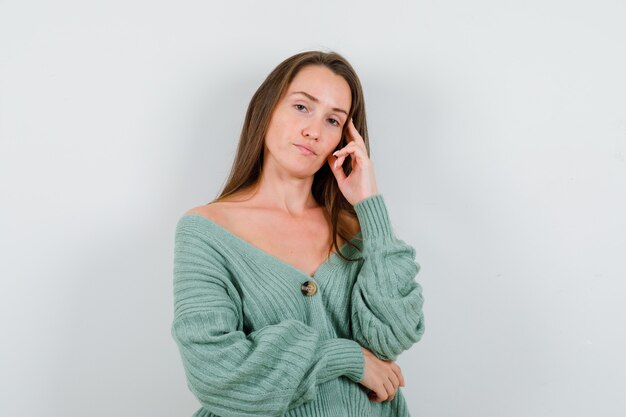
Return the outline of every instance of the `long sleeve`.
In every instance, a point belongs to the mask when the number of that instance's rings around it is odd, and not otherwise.
[[[363,258],[361,267],[351,294],[351,325],[354,339],[383,360],[396,360],[397,356],[422,338],[424,328],[422,287],[416,282],[415,278],[421,266],[415,261],[415,249],[394,235],[385,203],[382,194],[376,194],[360,201],[354,205],[361,227],[363,239]]]
[[[245,334],[243,330],[242,301],[231,273],[225,265],[225,259],[209,236],[179,222],[176,230],[174,264],[174,318],[171,331],[180,351],[189,388],[206,410],[223,417],[266,416],[281,416],[289,409],[316,398],[317,385],[343,375],[356,382],[361,380],[364,370],[364,359],[360,346],[354,340],[337,338],[323,340],[317,330],[298,320],[288,319]]]

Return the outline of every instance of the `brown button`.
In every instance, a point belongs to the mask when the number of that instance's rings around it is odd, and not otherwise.
[[[317,286],[314,281],[306,281],[302,284],[301,289],[302,293],[307,296],[311,296],[315,294],[317,290]]]

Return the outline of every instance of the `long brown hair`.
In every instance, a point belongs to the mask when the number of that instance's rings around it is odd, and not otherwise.
[[[355,71],[346,59],[336,52],[306,51],[292,56],[284,60],[270,73],[254,94],[248,106],[235,157],[229,176],[220,194],[211,202],[216,202],[247,188],[256,186],[261,175],[264,156],[264,141],[273,111],[294,78],[304,66],[315,65],[324,66],[345,79],[351,90],[352,101],[347,120],[352,119],[357,130],[363,138],[369,157],[369,146],[364,99],[361,83]],[[353,238],[347,221],[343,216],[348,216],[358,221],[354,208],[345,198],[339,189],[336,180],[327,163],[315,173],[311,191],[314,198],[319,205],[325,207],[326,215],[332,226],[332,243],[329,248],[329,253],[335,248],[341,258],[350,261],[358,260],[346,258],[339,250],[337,239],[338,235],[351,246],[358,248],[349,240]],[[341,139],[335,151],[347,145],[345,134],[347,123],[343,127]],[[344,171],[348,176],[351,171],[351,159],[349,155],[343,162]]]

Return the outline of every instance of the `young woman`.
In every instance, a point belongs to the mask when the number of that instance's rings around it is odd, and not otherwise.
[[[223,191],[215,201],[189,210],[178,220],[175,236],[174,273],[174,318],[171,332],[179,347],[189,387],[202,405],[193,417],[284,416],[410,416],[399,386],[404,386],[404,377],[395,359],[420,339],[424,331],[422,288],[414,279],[420,268],[415,259],[415,249],[394,235],[383,197],[378,191],[369,149],[363,93],[359,79],[350,64],[340,54],[312,51],[296,54],[279,64],[256,91],[249,105],[232,170]]]

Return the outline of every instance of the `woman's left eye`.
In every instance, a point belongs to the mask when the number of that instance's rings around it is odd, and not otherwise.
[[[338,120],[334,119],[328,119],[332,122],[330,123],[334,122],[333,125],[336,126],[340,126],[340,122]]]

